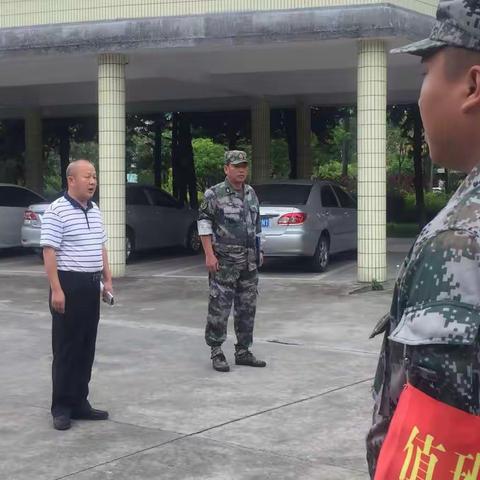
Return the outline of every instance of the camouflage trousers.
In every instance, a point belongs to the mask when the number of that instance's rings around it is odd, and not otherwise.
[[[257,270],[249,271],[247,267],[243,268],[233,265],[220,264],[219,269],[215,274],[211,274],[209,279],[210,291],[205,339],[208,346],[220,346],[226,340],[228,320],[233,303],[234,327],[239,347],[249,348],[253,341],[254,320],[256,311],[258,276]]]

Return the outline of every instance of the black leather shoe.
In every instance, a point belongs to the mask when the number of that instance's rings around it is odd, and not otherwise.
[[[69,416],[62,414],[63,415],[54,416],[53,419],[53,425],[56,430],[66,430],[70,429],[71,425],[71,420]]]
[[[240,350],[235,353],[235,361],[236,365],[239,365],[255,367],[266,367],[266,362],[262,360],[258,360],[249,350]]]
[[[71,419],[80,420],[91,420],[95,421],[100,420],[107,420],[109,416],[108,411],[100,410],[92,408],[77,410],[72,411]]]

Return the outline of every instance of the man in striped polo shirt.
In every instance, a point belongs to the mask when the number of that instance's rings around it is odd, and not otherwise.
[[[51,410],[55,430],[65,430],[71,427],[71,419],[104,420],[108,419],[108,412],[92,408],[88,400],[88,389],[95,352],[95,347],[100,308],[100,280],[103,275],[104,293],[112,293],[112,281],[105,244],[106,239],[101,212],[95,203],[91,201],[97,186],[96,170],[89,160],[76,160],[67,167],[68,190],[63,196],[52,203],[43,216],[41,238],[45,267],[50,285],[49,305],[52,316],[52,338],[53,358],[52,371],[53,389]]]

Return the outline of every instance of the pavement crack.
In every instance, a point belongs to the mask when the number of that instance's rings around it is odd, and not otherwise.
[[[227,445],[249,451],[259,453],[265,453],[269,455],[284,459],[296,461],[296,462],[311,465],[319,464],[328,466],[336,468],[340,468],[346,470],[356,473],[366,473],[365,470],[348,466],[335,464],[334,462],[327,462],[323,460],[320,462],[316,459],[311,459],[283,453],[280,453],[263,448],[256,448],[248,447],[244,445],[229,441],[221,441],[213,439],[209,437],[204,437],[211,441],[217,443],[221,445]]]
[[[271,339],[273,340],[266,340],[267,343],[272,343],[284,345],[298,346],[302,345],[300,343],[284,341],[279,340],[275,339]]]
[[[251,418],[292,406],[307,402],[319,398],[359,385],[372,381],[374,377],[372,377],[338,387],[332,388],[323,392],[270,408],[266,409],[209,427],[187,434],[182,435],[176,438],[135,451],[85,468],[54,479],[55,480],[62,480],[104,466],[162,447],[169,445],[182,440],[194,437],[213,430]]]
[[[374,377],[369,377],[369,378],[338,387],[333,388],[324,392],[290,402],[274,407],[266,409],[241,417],[210,427],[204,429],[191,434],[188,436],[198,435],[210,431],[235,423],[251,418],[267,413],[303,403],[349,388],[368,382],[372,381]]]

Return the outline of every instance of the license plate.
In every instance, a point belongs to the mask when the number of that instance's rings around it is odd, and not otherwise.
[[[270,224],[270,219],[267,217],[262,217],[261,222],[261,226],[265,228],[268,228]]]

